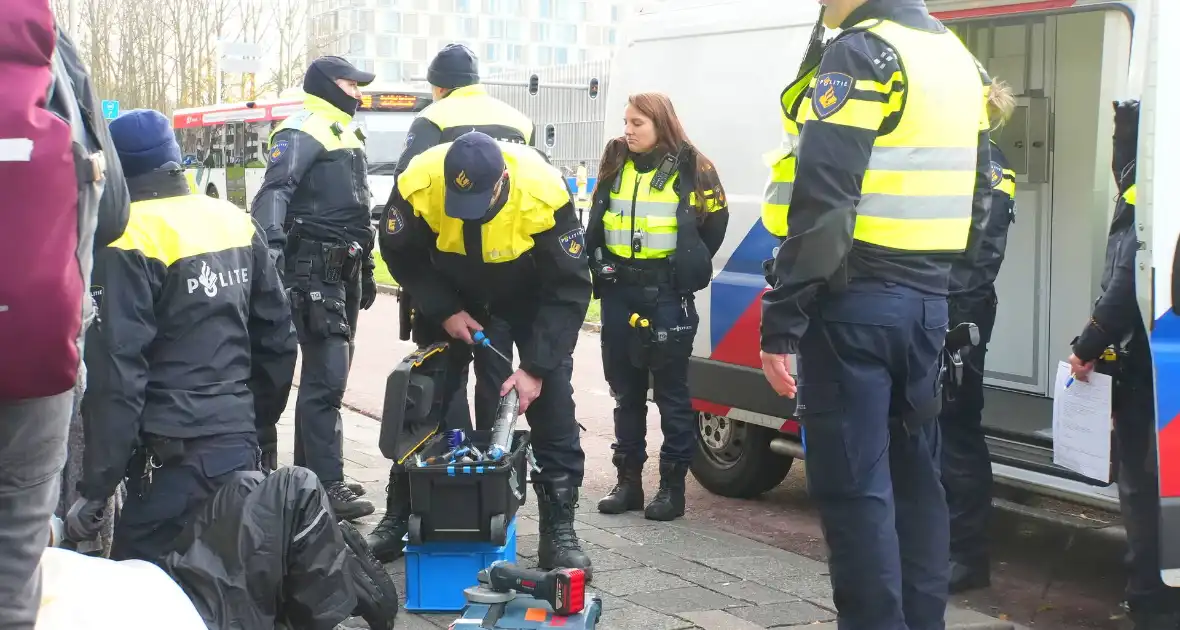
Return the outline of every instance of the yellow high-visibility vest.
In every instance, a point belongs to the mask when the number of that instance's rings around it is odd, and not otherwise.
[[[949,31],[934,33],[905,27],[891,21],[872,19],[853,27],[869,31],[889,44],[906,69],[883,83],[858,79],[852,89],[888,95],[885,102],[849,99],[837,110],[822,120],[827,123],[878,131],[882,108],[903,112],[894,129],[876,138],[856,209],[854,240],[891,249],[915,252],[957,252],[965,250],[971,221],[979,131],[986,126],[986,111],[978,65],[956,35]],[[815,116],[810,96],[805,95],[798,108],[798,129]],[[807,82],[817,99],[832,98],[814,75]],[[906,86],[905,97],[891,87],[903,79]],[[783,96],[784,112],[794,103],[787,90]]]
[[[504,127],[519,133],[525,144],[532,144],[533,124],[529,118],[519,111],[506,103],[489,95],[484,87],[478,84],[455,89],[444,98],[434,102],[423,110],[419,115],[434,123],[442,132],[457,127],[470,127],[501,140],[505,139],[503,131],[498,131],[493,127]]]
[[[1134,184],[1126,190],[1122,195],[1125,202],[1131,205],[1136,205],[1137,193],[1136,185]]]
[[[533,236],[555,226],[555,212],[570,202],[570,195],[564,177],[533,148],[521,144],[499,143],[509,175],[509,193],[503,209],[490,220],[480,226],[483,251],[480,255],[483,263],[511,262],[531,250],[535,245]],[[407,202],[413,207],[415,215],[422,217],[436,235],[436,246],[439,252],[473,256],[465,250],[464,221],[445,215],[446,183],[444,179],[444,160],[451,143],[444,143],[431,148],[415,157],[397,180],[397,188]]]
[[[652,186],[652,179],[658,171],[654,169],[646,173],[639,172],[629,158],[612,185],[608,207],[603,215],[606,249],[620,258],[657,259],[669,257],[676,250],[678,229],[677,209],[680,203],[680,197],[675,188],[679,172],[673,172],[661,190]],[[721,207],[712,190],[705,192],[705,212],[713,212]],[[689,194],[689,206],[695,206],[695,192]]]
[[[769,179],[765,188],[761,216],[764,227],[772,234],[784,239],[787,234],[787,219],[795,174],[796,162],[794,152],[798,142],[800,126],[795,120],[798,110],[817,71],[818,65],[810,70],[784,90],[781,99],[784,106],[781,112],[784,129],[783,141],[780,148],[765,155],[764,158],[771,170]]]

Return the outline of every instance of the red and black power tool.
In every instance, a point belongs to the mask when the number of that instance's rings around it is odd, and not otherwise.
[[[478,574],[479,585],[465,590],[468,604],[462,616],[450,626],[456,630],[499,630],[544,629],[560,627],[564,630],[593,630],[601,617],[601,598],[587,592],[585,574],[581,569],[558,569],[543,571],[520,568],[506,561],[498,561]]]

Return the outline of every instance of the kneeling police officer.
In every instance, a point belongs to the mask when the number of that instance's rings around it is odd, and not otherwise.
[[[413,295],[421,316],[465,344],[453,343],[452,351],[472,353],[472,331],[484,331],[493,345],[503,345],[502,334],[507,332],[521,353],[520,367],[501,385],[501,396],[515,387],[532,431],[531,441],[541,470],[533,477],[540,508],[539,566],[546,569],[557,567],[592,569],[589,557],[582,550],[574,528],[574,514],[584,470],[584,454],[574,413],[572,382],[572,354],[590,299],[591,285],[583,233],[568,190],[559,173],[532,147],[499,142],[480,132],[468,132],[452,142],[433,147],[413,159],[399,179],[380,234],[381,254],[394,278]],[[448,378],[448,386],[456,387],[456,378]],[[443,393],[444,400],[453,400],[452,393]]]
[[[84,354],[89,379],[82,410],[86,444],[79,498],[66,517],[72,540],[94,539],[108,499],[126,476],[128,496],[114,531],[111,558],[159,561],[169,553],[192,512],[236,471],[257,471],[261,458],[273,461],[277,452],[276,424],[288,398],[297,349],[288,301],[259,226],[232,203],[191,193],[180,165],[180,152],[166,116],[153,110],[132,110],[109,124],[132,200],[127,228],[120,238],[95,253],[91,292],[97,302],[98,319],[89,333]]]

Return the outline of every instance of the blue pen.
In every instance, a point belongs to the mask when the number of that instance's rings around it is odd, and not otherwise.
[[[1069,388],[1074,382],[1075,378],[1071,375],[1068,379],[1065,385],[1065,388]]]

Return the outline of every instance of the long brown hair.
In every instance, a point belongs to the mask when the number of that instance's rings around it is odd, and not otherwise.
[[[724,202],[724,194],[714,164],[690,142],[669,97],[663,93],[647,92],[630,95],[627,102],[645,116],[651,119],[656,131],[656,145],[653,152],[676,155],[685,145],[695,154],[695,171],[693,179],[696,202],[694,206],[699,221],[707,215],[705,208],[705,191],[714,191],[717,203]],[[600,186],[611,187],[629,157],[629,150],[624,136],[620,136],[608,141],[600,163],[595,190],[596,197]]]

